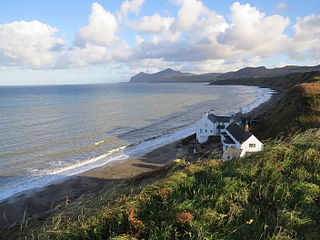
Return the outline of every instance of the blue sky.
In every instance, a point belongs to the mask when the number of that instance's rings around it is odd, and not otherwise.
[[[130,76],[141,71],[154,72],[170,67],[177,70],[196,73],[233,71],[246,66],[260,66],[275,67],[289,64],[308,65],[318,65],[320,57],[320,2],[316,0],[299,1],[295,0],[279,1],[275,0],[265,1],[245,1],[175,0],[162,1],[150,0],[97,1],[83,0],[45,0],[1,0],[0,5],[0,85],[24,85],[94,83],[128,81]]]

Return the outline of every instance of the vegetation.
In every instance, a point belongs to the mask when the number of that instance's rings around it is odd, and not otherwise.
[[[177,161],[172,167],[168,177],[153,184],[144,187],[139,194],[128,196],[122,196],[112,203],[101,208],[97,214],[86,219],[80,218],[76,221],[69,222],[68,226],[56,224],[49,229],[44,229],[37,236],[42,239],[173,239],[320,239],[320,130],[312,129],[296,136],[289,140],[270,142],[264,151],[237,161],[224,162],[214,159],[200,159],[194,163],[187,164],[183,161]]]
[[[296,85],[288,91],[280,102],[263,116],[261,122],[254,130],[254,132],[259,138],[264,139],[272,137],[276,137],[280,135],[285,136],[292,135],[299,131],[303,131],[310,128],[320,128],[320,77],[314,77],[307,82]]]

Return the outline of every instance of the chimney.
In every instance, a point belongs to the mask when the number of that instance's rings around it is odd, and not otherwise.
[[[246,121],[245,126],[245,131],[249,131],[250,129],[248,122],[249,121]]]

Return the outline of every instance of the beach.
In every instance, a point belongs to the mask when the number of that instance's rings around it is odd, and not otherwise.
[[[161,167],[169,163],[176,158],[177,150],[177,146],[180,141],[177,141],[154,150],[141,157],[132,156],[125,160],[111,162],[103,166],[86,172],[77,176],[71,177],[61,182],[49,185],[43,188],[31,190],[12,197],[0,203],[0,210],[1,214],[0,225],[2,227],[10,227],[29,219],[33,219],[53,211],[57,206],[66,201],[72,201],[84,194],[92,193],[97,195],[101,190],[111,188],[117,181],[131,178],[138,175]]]
[[[110,162],[100,167],[92,169],[79,175],[74,176],[42,188],[34,189],[23,192],[11,197],[0,203],[0,227],[10,227],[30,219],[34,219],[54,211],[66,202],[70,203],[85,194],[91,194],[95,195],[103,190],[112,188],[117,182],[129,179],[140,174],[154,170],[164,166],[177,158],[178,147],[183,139],[174,142],[150,151],[142,156],[136,156],[132,155],[127,159]],[[279,99],[282,94],[274,94],[268,101],[261,104],[246,115],[257,117],[273,106]]]

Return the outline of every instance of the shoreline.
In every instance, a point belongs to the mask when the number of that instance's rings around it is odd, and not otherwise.
[[[133,177],[143,173],[148,172],[166,165],[176,158],[178,150],[178,146],[181,141],[188,137],[184,137],[173,142],[153,149],[142,156],[134,155],[122,160],[109,162],[101,166],[88,170],[83,173],[69,177],[41,188],[27,190],[12,196],[0,202],[0,228],[13,226],[22,222],[40,217],[56,210],[62,203],[75,200],[85,194],[97,194],[105,189],[110,188],[118,181],[122,181]],[[273,104],[279,100],[279,91],[272,94],[270,98],[253,109],[244,115],[260,115],[270,108]]]
[[[83,159],[75,163],[68,165],[46,170],[46,174],[32,175],[21,175],[21,179],[26,178],[26,181],[21,181],[14,185],[14,181],[11,187],[6,186],[0,194],[0,203],[9,198],[19,195],[28,191],[31,192],[35,189],[40,189],[51,184],[58,183],[71,177],[79,175],[91,169],[104,166],[106,164],[112,161],[119,161],[127,159],[130,156],[142,156],[148,152],[165,145],[184,138],[194,133],[195,129],[195,125],[190,121],[185,125],[180,127],[179,130],[169,131],[139,142],[127,145],[121,145],[106,152],[102,152],[98,155]],[[273,92],[273,91],[267,88],[261,88],[257,86],[252,86],[252,88],[256,89],[259,93],[258,97],[252,102],[239,108],[235,108],[230,112],[225,112],[219,113],[225,115],[232,115],[238,111],[247,112],[269,99]],[[183,111],[197,111],[194,106],[206,106],[206,111],[210,108],[211,104],[207,105],[211,100],[185,106]],[[194,121],[197,121],[198,119],[204,112],[198,112]]]
[[[25,221],[35,219],[50,213],[58,209],[62,205],[67,202],[73,201],[85,194],[92,194],[96,195],[105,189],[112,188],[115,183],[128,179],[138,175],[164,166],[176,158],[178,147],[180,140],[156,149],[142,156],[131,156],[127,159],[118,161],[109,162],[103,166],[92,169],[80,174],[60,181],[38,189],[28,190],[19,194],[12,196],[0,203],[0,228],[9,228]]]

